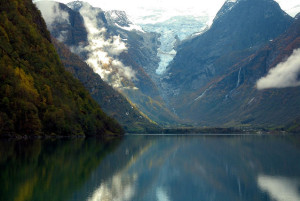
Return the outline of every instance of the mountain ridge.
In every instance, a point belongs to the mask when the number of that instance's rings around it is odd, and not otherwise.
[[[240,90],[245,81],[245,68],[241,67],[241,63],[246,63],[253,59],[255,54],[268,43],[272,43],[280,34],[284,34],[295,20],[282,11],[276,1],[268,0],[261,1],[259,0],[241,0],[236,2],[226,1],[218,13],[210,29],[198,36],[186,41],[178,46],[177,54],[172,62],[169,64],[167,72],[163,79],[164,84],[170,106],[174,108],[179,117],[188,120],[192,120],[196,125],[217,126],[238,126],[242,125],[247,126],[247,123],[255,123],[255,126],[259,126],[259,120],[261,120],[261,126],[273,126],[279,121],[270,116],[265,122],[262,118],[263,114],[254,109],[252,110],[253,114],[249,113],[244,113],[245,107],[245,102],[252,104],[258,100],[253,97],[248,97],[250,89]],[[271,98],[268,110],[269,114],[279,110],[275,105],[276,101]],[[262,65],[266,62],[270,64],[270,60],[265,61],[262,53],[261,58],[257,57],[256,62],[251,65],[258,66]],[[253,76],[248,76],[253,84],[259,79],[258,72],[252,71]],[[269,96],[267,91],[265,95],[261,94],[260,97],[266,101]],[[291,97],[294,92],[293,90],[287,90],[286,96]],[[290,115],[290,119],[283,122],[287,123],[298,115]],[[228,101],[233,97],[245,96],[234,100]],[[289,99],[296,101],[298,96],[294,95],[296,97]],[[268,69],[264,69],[262,73],[267,73]],[[280,114],[284,114],[283,109],[280,109]],[[217,83],[218,87],[214,87]]]
[[[207,124],[211,126],[219,125],[228,126],[236,126],[277,127],[282,128],[299,118],[298,111],[300,111],[300,106],[299,102],[300,98],[297,92],[300,87],[293,87],[281,89],[266,89],[260,91],[256,89],[256,82],[262,77],[271,69],[291,55],[294,50],[300,47],[300,21],[298,18],[291,26],[288,30],[278,37],[264,46],[252,55],[245,57],[237,63],[231,66],[226,73],[214,79],[195,94],[190,96],[191,99],[197,98],[187,106],[188,109],[182,107],[182,111],[186,117],[188,116],[195,120],[199,119],[202,124]]]

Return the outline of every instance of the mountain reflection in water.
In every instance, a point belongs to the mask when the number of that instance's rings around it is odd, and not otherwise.
[[[1,142],[8,151],[1,146],[0,166],[1,174],[1,185],[0,200],[37,200],[104,201],[108,200],[121,201],[127,201],[134,200],[138,201],[217,200],[223,201],[240,200],[272,200],[279,201],[300,200],[299,186],[300,182],[300,136],[250,136],[208,136],[127,136],[123,139],[105,142],[101,142],[91,139],[78,141],[74,140],[47,142],[33,142],[28,147],[19,142],[10,149],[7,142]]]
[[[300,156],[300,137],[294,136],[253,136],[248,136],[126,136],[118,148],[106,157],[90,179],[82,189],[74,194],[71,200],[111,200],[124,201],[131,200],[142,201],[155,200],[159,201],[194,200],[276,200],[281,201],[282,199],[289,200],[289,196],[294,200],[299,200],[299,191],[295,185],[300,181],[300,164],[297,160]],[[284,194],[281,190],[281,196],[274,195],[274,187],[270,187],[266,178],[284,178],[295,187]],[[107,179],[103,180],[104,173],[102,165],[114,163],[115,164],[120,155],[129,156],[126,165],[120,166],[118,171]]]

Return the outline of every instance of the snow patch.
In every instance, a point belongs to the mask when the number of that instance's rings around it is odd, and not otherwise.
[[[232,10],[234,7],[234,6],[238,4],[239,0],[226,0],[226,1],[223,6],[218,12],[214,19],[214,21],[215,21]]]
[[[124,30],[131,31],[136,30],[137,31],[141,31],[139,32],[145,33],[145,32],[140,26],[133,24],[129,24],[129,26],[128,27],[124,26],[123,27],[117,24],[118,23],[113,23],[116,24],[114,25]]]

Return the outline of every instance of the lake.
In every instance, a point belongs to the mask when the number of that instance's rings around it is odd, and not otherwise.
[[[78,139],[19,140],[0,140],[0,201],[107,201],[111,200],[120,201],[214,201],[233,201],[237,200],[254,201],[300,201],[300,136],[294,135],[194,135],[190,136],[176,135],[167,135],[157,136],[147,135],[141,136],[136,135],[115,139],[105,140],[96,138]]]

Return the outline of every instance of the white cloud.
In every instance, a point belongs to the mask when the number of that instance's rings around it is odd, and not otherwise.
[[[61,23],[65,23],[69,24],[69,13],[62,10],[59,8],[59,4],[56,2],[50,1],[46,1],[42,3],[36,3],[37,6],[39,10],[40,10],[49,30],[51,30],[53,29],[55,25],[53,24],[54,22]],[[65,40],[67,36],[67,32],[65,31],[61,31],[59,36],[56,38],[61,42],[65,41]]]
[[[50,29],[51,31],[53,22],[61,22],[59,23],[65,22],[69,23],[69,14],[59,8],[59,4],[57,2],[49,1],[44,1],[46,2],[36,4],[38,8],[41,12],[44,19],[49,29]]]
[[[104,28],[99,28],[97,19],[95,16],[99,15],[99,10],[95,9],[91,9],[89,5],[84,4],[82,8],[79,11],[83,17],[85,26],[87,30],[88,34],[88,45],[84,47],[70,48],[74,52],[88,51],[88,58],[86,61],[101,78],[115,88],[123,88],[123,81],[126,80],[132,81],[136,80],[135,71],[130,67],[125,65],[119,60],[114,58],[127,50],[126,44],[121,40],[120,36],[114,36],[107,38],[107,30]]]
[[[79,11],[82,16],[84,20],[84,23],[88,33],[88,45],[83,44],[76,47],[70,47],[71,51],[77,54],[79,54],[83,52],[88,53],[88,57],[86,61],[101,78],[115,88],[129,87],[127,86],[123,86],[123,81],[133,81],[137,80],[135,71],[130,67],[125,65],[119,60],[114,57],[121,55],[122,52],[128,51],[126,45],[122,40],[120,36],[115,36],[107,37],[107,30],[101,26],[101,22],[96,17],[102,9],[94,9],[88,4],[83,4],[83,7]],[[48,1],[44,1],[42,2],[36,2],[37,7],[39,8],[47,24],[48,29],[51,30],[55,27],[54,22],[63,23],[69,23],[69,14],[66,12],[60,9],[58,2]],[[67,31],[61,31],[61,32],[57,39],[63,42],[67,36]]]
[[[120,36],[114,36],[110,38],[110,39],[106,41],[109,44],[105,46],[105,50],[111,55],[117,56],[121,54],[122,52],[127,51],[127,48],[125,43],[121,40]]]
[[[278,88],[293,87],[300,86],[299,76],[300,74],[300,48],[295,50],[294,51],[290,57],[285,61],[281,63],[280,63],[269,71],[268,75],[258,80],[256,85],[259,90],[263,89],[274,88]]]

